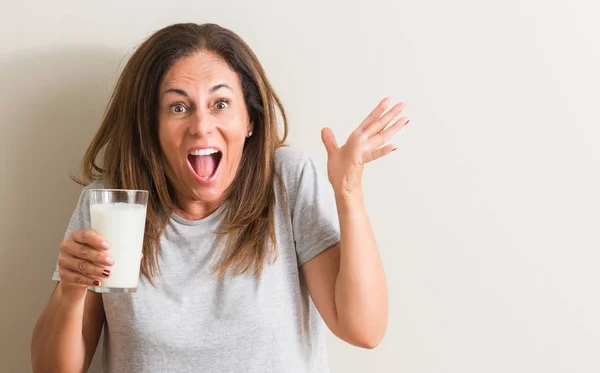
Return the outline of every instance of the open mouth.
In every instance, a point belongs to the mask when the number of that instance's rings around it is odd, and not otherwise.
[[[222,157],[222,152],[214,148],[205,148],[203,149],[196,149],[190,152],[187,157],[189,164],[197,179],[202,182],[209,182],[214,180],[217,175]]]

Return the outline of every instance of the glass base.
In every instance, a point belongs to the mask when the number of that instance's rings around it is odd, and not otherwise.
[[[93,287],[92,290],[98,293],[135,293],[137,288],[124,288],[104,287]]]

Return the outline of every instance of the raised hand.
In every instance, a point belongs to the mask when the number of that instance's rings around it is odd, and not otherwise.
[[[362,191],[361,187],[362,173],[365,164],[390,153],[396,149],[395,145],[386,143],[409,122],[408,118],[402,117],[390,125],[391,121],[405,109],[405,103],[398,103],[386,112],[390,99],[385,97],[378,105],[350,135],[344,145],[339,147],[331,129],[325,127],[322,131],[322,139],[328,154],[328,176],[337,197],[348,198],[361,195]]]

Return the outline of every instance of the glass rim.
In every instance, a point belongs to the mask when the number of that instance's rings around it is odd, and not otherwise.
[[[150,192],[146,190],[122,189],[109,189],[95,188],[93,189],[88,190],[91,192],[97,191],[95,192],[114,192],[133,193],[143,193],[147,194]]]

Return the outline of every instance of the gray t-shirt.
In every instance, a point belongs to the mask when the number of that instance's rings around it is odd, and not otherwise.
[[[105,313],[103,367],[105,372],[176,373],[195,372],[243,372],[247,373],[270,372],[328,372],[324,324],[309,296],[298,267],[340,241],[339,225],[331,185],[306,153],[287,147],[276,151],[276,166],[282,176],[288,194],[287,207],[284,193],[276,182],[275,225],[280,257],[272,264],[267,265],[258,280],[251,275],[218,277],[210,272],[216,247],[214,231],[217,227],[219,210],[202,220],[192,221],[173,215],[160,241],[159,265],[163,276],[154,279],[155,288],[142,276],[136,293],[103,293]],[[102,187],[101,183],[95,182],[83,190],[64,237],[76,230],[90,228],[88,189]],[[52,279],[60,280],[56,271]]]

